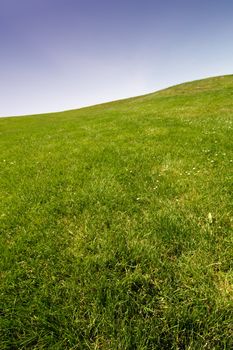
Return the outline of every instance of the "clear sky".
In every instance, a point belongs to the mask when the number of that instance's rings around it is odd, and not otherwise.
[[[64,110],[147,93],[178,83],[206,77],[233,73],[233,0],[0,0],[0,116],[28,114]]]

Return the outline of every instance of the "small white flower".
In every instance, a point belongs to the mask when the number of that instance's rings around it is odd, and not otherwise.
[[[211,225],[213,222],[213,218],[211,213],[208,213],[208,220]]]

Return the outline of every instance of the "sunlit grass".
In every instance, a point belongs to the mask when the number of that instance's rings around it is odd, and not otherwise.
[[[1,247],[1,305],[0,309],[1,349],[196,349],[233,349],[233,294],[232,182],[233,76],[227,76],[185,84],[150,95],[74,111],[21,118],[5,118],[0,120],[1,142],[0,164],[1,168]]]

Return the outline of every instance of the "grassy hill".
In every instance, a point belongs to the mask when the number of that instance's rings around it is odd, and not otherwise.
[[[1,172],[0,203],[1,241],[0,246],[1,264],[0,349],[101,349],[107,350],[184,349],[233,349],[233,239],[231,214],[232,206],[232,176],[233,154],[232,150],[233,106],[233,76],[225,76],[184,84],[144,96],[66,112],[16,118],[4,118],[0,119],[1,143],[0,162]]]

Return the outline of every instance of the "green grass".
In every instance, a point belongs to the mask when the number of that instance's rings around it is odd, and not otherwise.
[[[4,118],[0,119],[1,141],[0,163],[1,169],[0,205],[1,233],[0,249],[1,263],[0,349],[101,349],[105,350],[186,349],[233,349],[233,280],[232,187],[233,76],[225,76],[180,85],[154,94],[67,112],[17,118]]]

